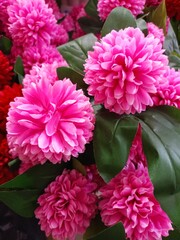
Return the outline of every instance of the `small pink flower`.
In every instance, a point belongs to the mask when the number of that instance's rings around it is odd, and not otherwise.
[[[45,0],[45,2],[48,6],[49,9],[50,7],[53,11],[54,17],[55,15],[56,20],[58,20],[62,18],[62,13],[61,13],[57,3],[56,0]]]
[[[88,58],[85,65],[85,76],[84,81],[89,84],[88,91],[89,95],[94,96],[95,104],[104,104],[105,108],[113,112],[120,114],[126,113],[127,114],[145,111],[147,106],[152,106],[153,104],[151,94],[157,92],[156,86],[162,81],[168,62],[167,56],[163,55],[162,45],[157,38],[150,34],[145,37],[143,33],[137,28],[132,28],[130,27],[123,30],[117,31],[114,30],[101,39],[101,42],[95,42],[94,50],[88,53]]]
[[[13,4],[9,6],[7,10],[9,15],[9,30],[11,34],[13,40],[16,45],[24,46],[24,48],[32,46],[37,46],[44,44],[50,44],[51,39],[54,33],[54,30],[56,25],[56,21],[55,17],[51,8],[48,8],[48,4],[45,4],[44,0],[28,0],[24,1],[22,0],[18,0],[13,2]]]
[[[179,108],[180,108],[180,71],[175,71],[175,69],[171,68],[173,69],[168,68],[167,72],[165,75],[165,76],[167,80],[163,83],[159,84],[158,88],[157,93],[153,95],[154,106],[155,105],[157,106],[162,105],[166,105],[173,106]]]
[[[51,63],[42,63],[42,65],[41,66],[35,65],[32,68],[29,73],[30,74],[26,74],[23,80],[23,85],[24,87],[28,87],[30,86],[32,82],[36,83],[42,80],[48,81],[50,84],[54,84],[54,82],[58,80],[57,72],[57,68],[60,67],[61,67],[61,63],[54,61],[54,62],[50,64]]]
[[[13,2],[13,0],[1,0],[0,3],[0,29],[3,33],[4,31],[7,37],[10,37],[10,34],[8,28],[8,21],[9,15],[8,17],[7,9]]]
[[[148,172],[147,163],[144,155],[141,151],[142,147],[142,143],[140,137],[141,137],[140,128],[139,128],[132,147],[130,151],[130,156],[128,160],[126,165],[121,172],[117,175],[105,186],[100,189],[101,200],[99,204],[102,219],[105,225],[111,226],[119,222],[123,224],[127,238],[131,240],[153,240],[162,239],[162,235],[165,237],[169,235],[168,231],[173,229],[171,223],[171,221],[167,215],[162,209],[159,203],[154,196],[154,188],[149,176]],[[134,155],[133,151],[137,152],[137,156],[135,158],[131,157]],[[141,156],[143,157],[141,160]]]
[[[148,32],[149,34],[153,34],[156,39],[157,37],[160,41],[162,45],[163,45],[165,38],[163,31],[164,30],[160,28],[153,23],[152,22],[148,22],[147,24]]]
[[[65,29],[62,24],[56,24],[56,26],[54,30],[54,34],[52,38],[51,43],[52,45],[57,46],[61,45],[67,42],[68,42],[69,38],[67,31]]]
[[[126,8],[130,10],[134,16],[138,16],[137,15],[142,13],[145,6],[145,0],[135,0],[137,1],[131,0],[125,0],[127,1],[121,0],[99,0],[98,2],[97,9],[99,13],[100,18],[103,20],[105,20],[108,16],[111,11],[115,8],[118,7],[122,7]]]
[[[31,87],[23,89],[23,97],[17,97],[14,102],[11,102],[9,113],[8,112],[7,133],[8,143],[13,157],[18,156],[23,162],[32,162],[33,165],[41,163],[42,164],[49,160],[54,164],[70,160],[71,155],[76,157],[85,150],[85,144],[89,142],[92,138],[95,120],[93,110],[88,98],[84,95],[82,90],[76,90],[76,85],[72,84],[68,78],[61,81],[56,81],[52,86],[46,79],[35,83],[31,83]]]
[[[37,47],[32,47],[26,48],[22,54],[22,59],[25,71],[25,73],[29,73],[29,72],[35,64],[36,66],[41,66],[41,65],[46,63],[51,64],[55,62],[58,62],[60,66],[67,66],[67,64],[65,60],[64,60],[62,56],[54,46],[48,45],[50,46],[44,45]]]
[[[38,199],[39,206],[35,211],[35,216],[39,219],[39,223],[42,231],[45,231],[47,237],[48,236],[52,235],[53,239],[58,240],[64,240],[68,239],[71,240],[75,240],[76,234],[83,234],[86,230],[90,223],[91,219],[95,216],[97,208],[96,206],[97,198],[93,192],[96,187],[96,184],[91,182],[82,175],[82,174],[75,170],[64,170],[62,174],[55,179],[55,181],[51,182],[45,190],[44,189],[45,193],[41,195]]]

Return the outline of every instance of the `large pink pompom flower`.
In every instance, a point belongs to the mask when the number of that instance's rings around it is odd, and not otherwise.
[[[118,7],[122,7],[126,8],[130,10],[134,16],[138,16],[137,15],[142,13],[145,6],[145,4],[146,0],[135,0],[137,1],[131,0],[126,0],[128,1],[120,0],[99,0],[98,2],[97,9],[99,13],[100,18],[103,20],[105,20],[108,16],[111,11],[115,8]]]
[[[16,0],[13,4],[8,7],[9,21],[9,30],[13,39],[15,44],[20,46],[27,47],[45,44],[50,44],[51,39],[54,34],[54,30],[56,25],[56,21],[55,17],[51,8],[48,8],[48,4],[45,4],[44,0]]]
[[[55,179],[55,181],[51,182],[45,190],[45,193],[38,198],[39,207],[35,211],[35,216],[39,219],[39,223],[42,231],[45,231],[47,237],[48,236],[52,235],[53,239],[58,240],[64,240],[68,239],[70,240],[74,240],[77,234],[83,234],[86,230],[90,223],[91,219],[95,216],[97,208],[96,204],[97,198],[93,192],[96,188],[96,184],[91,182],[82,175],[82,174],[75,170],[67,171],[69,170],[64,170],[62,174]]]
[[[132,28],[130,27],[123,30],[117,31],[114,30],[101,39],[101,42],[95,42],[94,50],[88,53],[88,57],[85,64],[85,76],[84,81],[89,84],[88,91],[89,95],[94,96],[95,103],[100,104],[104,104],[105,108],[106,108],[113,112],[120,114],[126,113],[127,114],[139,112],[145,110],[147,106],[152,106],[153,102],[150,94],[157,91],[156,87],[159,82],[162,81],[163,75],[165,73],[168,62],[167,56],[163,55],[162,45],[157,38],[150,34],[145,37],[139,28]]]
[[[101,200],[99,204],[99,207],[101,211],[101,216],[103,221],[107,226],[111,226],[119,222],[123,224],[127,238],[131,240],[161,240],[163,235],[164,237],[169,235],[168,231],[173,229],[171,223],[171,221],[166,213],[162,209],[159,203],[156,199],[153,193],[154,188],[149,176],[148,171],[146,159],[144,155],[141,151],[142,147],[142,143],[140,138],[141,134],[138,133],[134,140],[133,145],[130,151],[130,156],[127,162],[127,164],[120,173],[113,178],[108,184],[100,189],[100,194]],[[135,154],[133,153],[135,150]]]
[[[154,104],[155,106],[164,105],[174,106],[175,107],[180,108],[180,70],[178,71],[174,71],[176,70],[172,68],[171,70],[170,67],[165,75],[167,81],[163,82],[165,83],[159,84],[157,92],[153,97]]]
[[[36,83],[31,83],[31,87],[23,89],[23,97],[17,97],[14,102],[11,102],[10,106],[11,106],[8,114],[7,131],[7,135],[10,151],[13,157],[18,156],[23,161],[27,162],[31,161],[35,165],[40,163],[43,164],[47,159],[54,163],[59,163],[63,160],[64,161],[70,160],[71,155],[76,157],[85,150],[85,144],[91,140],[92,138],[94,126],[94,112],[88,98],[83,94],[82,90],[76,90],[76,85],[72,84],[68,78],[61,81],[56,81],[52,86],[47,80],[42,80]]]

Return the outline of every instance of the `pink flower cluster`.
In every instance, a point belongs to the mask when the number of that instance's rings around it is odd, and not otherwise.
[[[162,45],[159,39],[152,34],[149,34],[145,37],[143,33],[137,28],[130,27],[123,30],[117,31],[113,30],[94,45],[94,50],[89,52],[85,65],[85,74],[84,81],[89,85],[88,90],[89,95],[94,96],[95,104],[104,104],[105,108],[106,108],[113,112],[120,114],[126,113],[127,114],[139,112],[146,110],[147,106],[153,106],[152,94],[157,93],[157,87],[164,79],[164,74],[166,73],[166,69],[168,65],[168,58],[163,54]]]
[[[52,235],[53,239],[57,240],[61,239],[62,240],[70,239],[68,240],[75,240],[76,234],[83,234],[86,230],[90,223],[91,219],[95,216],[97,210],[96,201],[97,203],[97,198],[93,191],[96,189],[96,184],[91,182],[79,172],[75,170],[64,170],[62,174],[55,179],[55,181],[51,182],[48,186],[44,191],[46,191],[38,199],[39,206],[35,211],[35,215],[39,220],[41,226],[41,230],[45,231],[47,237],[48,236]]]
[[[161,208],[159,203],[154,196],[153,192],[154,188],[149,176],[148,172],[147,163],[143,152],[141,152],[142,148],[140,129],[139,127],[137,135],[136,135],[130,151],[130,155],[126,165],[121,172],[117,175],[106,185],[99,190],[101,199],[99,203],[99,207],[102,219],[105,225],[111,226],[119,222],[123,224],[127,238],[133,240],[153,240],[162,239],[162,236],[167,236],[170,234],[168,232],[173,229],[171,223],[171,221],[165,212]],[[135,148],[137,150],[134,152]]]
[[[57,61],[62,64],[66,64],[59,52],[57,51],[56,46],[64,43],[68,41],[68,33],[64,28],[62,24],[58,25],[54,13],[53,15],[53,10],[50,6],[56,7],[53,3],[46,4],[44,0],[39,0],[35,1],[31,0],[23,1],[25,0],[17,0],[10,3],[7,7],[8,21],[8,30],[13,41],[12,54],[12,58],[14,61],[19,54],[22,58],[25,69],[25,73],[29,73],[29,71],[35,64],[39,65],[43,62],[44,63],[52,63],[52,61]]]

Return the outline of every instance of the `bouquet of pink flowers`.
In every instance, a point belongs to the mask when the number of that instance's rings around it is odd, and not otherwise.
[[[178,0],[146,0],[132,1],[110,0],[68,1],[42,0],[1,0],[0,5],[0,156],[0,201],[17,214],[25,218],[34,218],[42,231],[48,239],[59,240],[73,240],[77,239],[106,240],[119,239],[142,240],[180,239],[180,83],[180,4]]]

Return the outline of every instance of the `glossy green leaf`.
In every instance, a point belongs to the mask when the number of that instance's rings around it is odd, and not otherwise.
[[[82,89],[85,93],[87,89],[87,86],[85,82],[83,80],[84,75],[83,77],[83,75],[77,72],[71,68],[69,67],[59,67],[58,69],[57,67],[57,72],[59,79],[69,78],[70,79],[72,83],[77,84],[77,88],[80,89]]]
[[[97,214],[95,218],[91,220],[91,224],[90,225],[87,229],[84,235],[83,234],[83,239],[92,239],[90,238],[94,237],[101,232],[102,232],[108,228],[103,224],[103,223],[101,219],[101,218],[100,214]]]
[[[15,63],[14,68],[14,72],[18,75],[19,83],[22,84],[25,73],[24,74],[24,69],[22,60],[20,56],[18,56]]]
[[[77,72],[82,75],[84,74],[84,66],[83,66],[87,57],[87,52],[92,49],[97,39],[94,34],[88,34],[86,35],[81,37],[62,45],[58,47],[58,51],[60,52],[67,62],[71,68]]]
[[[16,213],[24,217],[32,217],[34,213],[34,211],[36,207],[36,203],[37,199],[42,192],[45,187],[53,180],[54,180],[57,175],[60,175],[65,165],[63,164],[55,165],[48,163],[47,163],[43,165],[38,165],[30,169],[24,173],[20,175],[19,175],[10,181],[1,185],[0,186],[0,200],[10,208]]]
[[[98,0],[89,0],[85,7],[85,12],[86,12],[88,16],[92,17],[94,19],[99,20],[98,12],[97,10],[97,6]]]
[[[169,66],[176,69],[180,69],[180,56],[174,55],[176,54],[171,54],[171,56],[170,54],[168,58],[169,60]]]
[[[12,44],[11,40],[8,38],[4,36],[1,36],[0,39],[0,50],[5,54],[9,54],[11,50]]]
[[[140,30],[141,28],[142,33],[143,32],[146,36],[148,32],[147,28],[147,24],[145,20],[141,18],[140,18],[136,20],[137,26]]]
[[[148,20],[152,22],[160,28],[162,28],[164,32],[165,36],[166,34],[166,26],[167,16],[166,7],[165,0],[162,0],[162,1],[155,10],[154,9],[150,15],[149,14]]]
[[[94,142],[93,140],[94,148],[94,152],[96,163],[101,174],[101,175],[105,181],[108,181],[116,175],[124,166],[127,159],[130,147],[133,139],[136,132],[137,126],[138,124],[136,119],[134,119],[130,116],[124,116],[120,117],[119,115],[115,114],[103,109],[104,110],[100,110],[96,116],[96,122],[94,134]]]
[[[78,21],[82,29],[85,33],[93,33],[95,34],[100,33],[100,32],[102,28],[103,23],[99,20],[99,21],[93,18],[87,17],[82,17],[78,19]]]
[[[169,24],[168,31],[167,36],[166,34],[165,40],[163,44],[163,48],[165,49],[165,53],[168,55],[173,54],[171,53],[175,52],[179,54],[180,54],[180,51],[178,43],[175,32],[174,31],[171,24]]]
[[[125,239],[125,234],[124,229],[121,223],[119,223],[111,227],[106,229],[95,236],[90,238],[84,238],[84,240],[113,240],[118,239],[125,240],[126,238]]]
[[[107,18],[103,26],[101,33],[102,36],[104,36],[109,33],[113,30],[118,30],[123,29],[129,27],[137,27],[136,21],[134,17],[131,12],[127,9],[122,7],[115,7],[117,8],[113,9]]]

